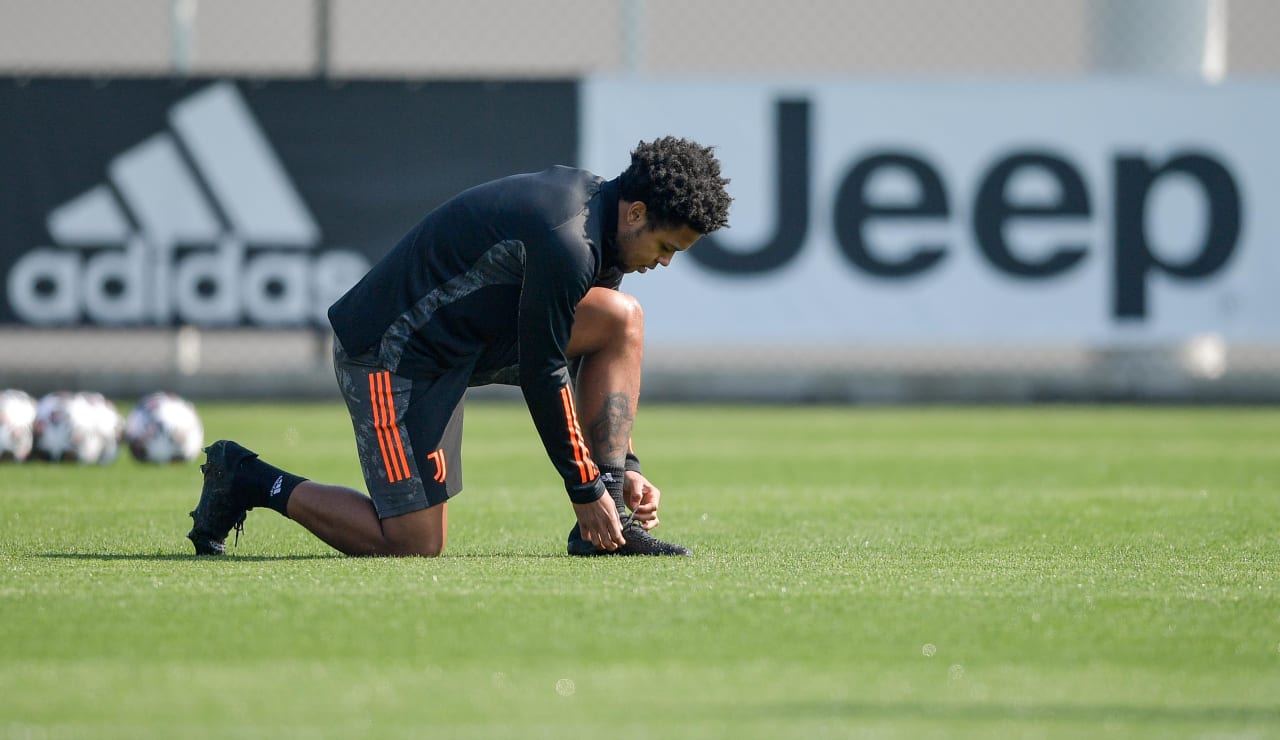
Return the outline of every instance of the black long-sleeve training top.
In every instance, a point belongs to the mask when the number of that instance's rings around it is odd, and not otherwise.
[[[618,185],[583,170],[554,166],[542,172],[510,176],[468,189],[429,213],[347,293],[327,313],[338,340],[350,355],[373,353],[382,366],[404,377],[430,377],[446,371],[469,369],[473,385],[514,381],[520,386],[539,435],[573,502],[594,502],[605,490],[578,423],[566,355],[577,304],[594,284],[617,289],[623,275],[615,264],[614,239],[617,227]]]

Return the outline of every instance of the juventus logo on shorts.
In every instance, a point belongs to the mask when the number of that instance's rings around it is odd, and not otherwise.
[[[436,472],[432,479],[438,482],[445,482],[447,474],[447,465],[445,455],[443,449],[439,449],[427,455],[427,459],[433,461],[436,466]]]

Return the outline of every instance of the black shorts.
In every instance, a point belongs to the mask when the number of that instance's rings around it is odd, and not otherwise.
[[[447,501],[462,490],[461,440],[463,423],[463,400],[471,373],[469,368],[448,371],[428,379],[408,379],[381,367],[372,353],[349,357],[335,337],[334,346],[335,375],[351,416],[365,482],[379,517],[383,519],[421,510]]]

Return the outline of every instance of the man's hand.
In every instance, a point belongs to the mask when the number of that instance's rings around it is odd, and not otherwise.
[[[658,511],[661,495],[661,491],[647,480],[641,473],[627,470],[624,481],[624,501],[629,509],[633,512],[633,519],[641,524],[646,531],[651,530],[659,524]]]
[[[605,551],[613,551],[626,542],[622,534],[621,525],[613,499],[607,493],[591,503],[573,505],[578,521],[582,539]]]

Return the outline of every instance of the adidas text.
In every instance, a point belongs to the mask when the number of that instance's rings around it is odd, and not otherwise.
[[[107,179],[47,214],[47,229],[57,246],[33,249],[14,264],[5,280],[13,313],[33,324],[93,323],[107,325],[171,324],[232,325],[246,321],[267,326],[326,324],[326,308],[360,278],[370,266],[362,253],[346,250],[318,251],[322,240],[320,230],[234,84],[221,81],[174,104],[169,115],[169,127],[119,154],[106,165]]]

